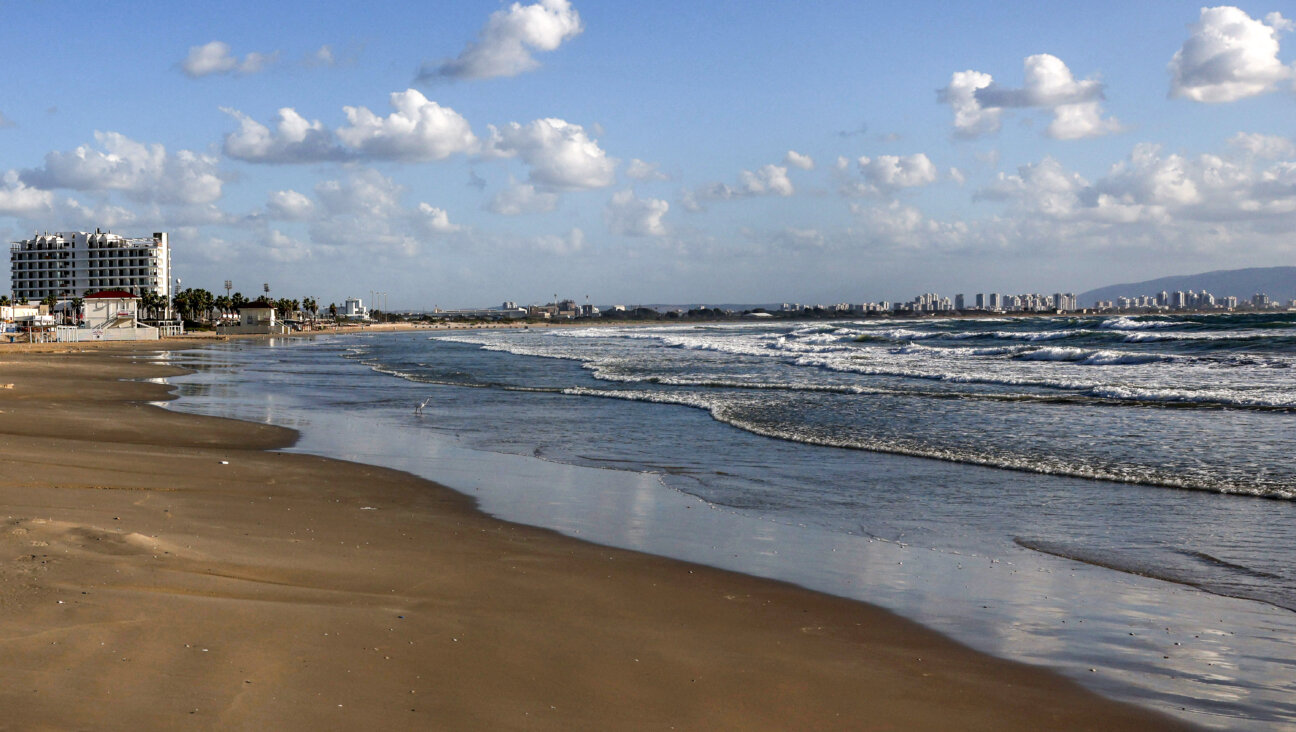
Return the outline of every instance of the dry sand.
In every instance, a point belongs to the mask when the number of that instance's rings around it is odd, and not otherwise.
[[[5,729],[812,729],[1151,729],[1177,726],[1150,712],[1103,699],[1052,673],[977,653],[883,610],[788,585],[594,545],[486,517],[464,496],[402,472],[302,455],[266,451],[293,443],[294,432],[271,426],[180,414],[143,403],[166,398],[166,386],[118,380],[172,374],[166,367],[130,361],[131,346],[35,353],[0,348],[0,400],[0,728]]]

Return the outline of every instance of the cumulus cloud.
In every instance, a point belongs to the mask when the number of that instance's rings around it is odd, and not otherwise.
[[[938,251],[967,247],[970,233],[968,225],[962,221],[945,222],[929,218],[915,207],[893,200],[885,203],[863,204],[852,204],[851,211],[856,218],[856,227],[848,233],[853,238],[866,240],[871,247],[903,251]]]
[[[588,136],[582,126],[553,118],[545,118],[523,125],[514,122],[499,128],[490,126],[491,136],[486,151],[487,157],[518,157],[530,168],[529,177],[532,183],[558,190],[577,190],[603,188],[615,183],[616,160],[608,157],[595,141]]]
[[[1210,103],[1229,102],[1271,91],[1279,82],[1293,78],[1296,72],[1278,59],[1280,32],[1291,30],[1293,24],[1278,13],[1271,13],[1262,21],[1251,18],[1245,11],[1229,6],[1201,8],[1199,20],[1192,28],[1192,33],[1168,65],[1171,77],[1170,97]]]
[[[565,41],[580,34],[583,29],[580,16],[567,0],[542,0],[529,6],[516,2],[507,8],[494,12],[480,32],[478,41],[469,44],[457,58],[426,65],[420,70],[418,81],[425,82],[440,79],[481,79],[516,75],[533,70],[540,65],[531,54],[538,51],[554,51]]]
[[[278,52],[267,54],[252,52],[248,54],[241,60],[232,54],[230,46],[223,42],[214,40],[206,44],[191,47],[185,60],[180,63],[181,71],[191,78],[198,78],[215,74],[249,74],[261,71],[277,59]]]
[[[659,170],[659,165],[656,163],[648,163],[642,160],[635,158],[630,161],[627,167],[626,175],[632,179],[639,181],[659,181],[668,180],[669,176]]]
[[[374,169],[355,169],[344,179],[323,181],[315,186],[315,215],[310,221],[309,229],[312,241],[325,247],[353,249],[357,248],[388,256],[408,257],[417,255],[431,238],[457,231],[461,228],[451,223],[448,212],[422,201],[410,210],[400,204],[406,189]]]
[[[397,217],[401,210],[399,201],[406,189],[372,168],[355,170],[347,179],[322,181],[314,187],[315,194],[326,215],[360,215],[372,219]]]
[[[586,239],[583,230],[579,228],[574,228],[565,235],[544,235],[533,238],[527,242],[529,248],[544,253],[560,256],[566,256],[582,252],[586,247]]]
[[[798,168],[802,170],[812,170],[815,165],[813,160],[810,156],[801,154],[790,149],[786,154],[782,162],[786,166]]]
[[[1102,83],[1092,79],[1077,81],[1065,63],[1051,54],[1035,54],[1024,59],[1024,85],[1020,88],[1008,88],[996,84],[990,74],[971,70],[954,73],[948,86],[938,91],[938,99],[949,105],[954,113],[955,136],[967,138],[977,137],[998,131],[1002,123],[1003,110],[1018,108],[1040,109],[1053,113],[1053,119],[1045,133],[1055,139],[1075,139],[1098,136],[1119,131],[1121,127],[1116,118],[1102,118]]]
[[[632,190],[627,189],[613,194],[605,209],[604,216],[609,231],[615,234],[630,236],[663,236],[668,232],[662,220],[669,209],[669,203],[664,200],[652,198],[638,198]]]
[[[557,193],[537,190],[534,185],[527,183],[514,183],[494,196],[487,207],[491,212],[503,215],[519,215],[552,211],[556,208],[559,197]]]
[[[49,191],[30,187],[22,181],[17,171],[8,170],[0,180],[0,214],[21,217],[30,217],[51,210],[54,200],[53,194]]]
[[[183,150],[170,155],[162,144],[143,144],[114,132],[96,132],[94,136],[102,149],[83,146],[67,152],[54,151],[46,154],[43,167],[23,171],[20,178],[28,185],[43,189],[64,188],[87,191],[120,191],[137,200],[174,204],[207,204],[219,199],[222,193],[222,180],[218,174],[216,157]]]
[[[1068,217],[1080,206],[1080,193],[1088,186],[1088,182],[1076,173],[1068,171],[1054,158],[1046,158],[1039,163],[1022,165],[1015,174],[999,173],[993,181],[975,194],[974,200],[1009,201],[1015,202],[1023,210],[1055,217]]]
[[[267,209],[268,213],[275,218],[291,220],[304,220],[308,218],[314,213],[315,207],[313,201],[305,195],[294,190],[273,191],[268,196]]]
[[[350,125],[337,129],[337,136],[346,145],[359,153],[375,158],[406,161],[423,161],[443,159],[454,153],[467,152],[476,148],[478,141],[467,121],[453,109],[437,105],[415,89],[390,94],[390,104],[395,111],[386,117],[379,116],[364,107],[343,107]]]
[[[1271,159],[1296,157],[1296,144],[1291,140],[1285,137],[1255,133],[1243,133],[1239,132],[1229,140],[1230,147],[1256,157]]]
[[[947,87],[938,91],[938,101],[949,104],[954,113],[955,134],[960,137],[969,138],[977,137],[999,131],[1001,124],[1002,109],[983,106],[977,98],[977,92],[990,86],[994,80],[990,74],[969,70],[954,73]]]
[[[257,254],[278,262],[296,262],[308,258],[311,253],[309,245],[302,241],[287,235],[278,230],[272,230],[262,242],[263,246],[257,248]]]
[[[422,201],[416,208],[415,220],[419,223],[422,230],[432,233],[443,234],[458,231],[461,227],[450,222],[448,214],[444,209],[434,207]]]
[[[725,200],[767,195],[792,196],[795,192],[795,188],[788,175],[788,167],[772,164],[768,164],[754,171],[743,170],[739,173],[737,187],[722,183],[715,183],[704,187],[693,193],[686,193],[683,205],[690,211],[702,210],[696,199]]]
[[[928,185],[940,178],[936,167],[923,152],[907,156],[882,155],[872,158],[861,156],[857,162],[859,172],[874,190],[884,191]]]
[[[1167,228],[1162,232],[1184,232],[1196,222],[1225,222],[1254,226],[1275,216],[1292,217],[1296,212],[1296,160],[1264,161],[1258,155],[1239,160],[1209,153],[1192,156],[1167,152],[1158,145],[1145,143],[1135,146],[1127,158],[1113,165],[1102,177],[1090,182],[1050,158],[1035,164],[1021,166],[1015,175],[1000,173],[996,180],[976,194],[976,199],[1010,201],[1023,218],[1043,217],[1061,221],[1118,224],[1147,223]]]
[[[338,145],[336,138],[320,121],[307,120],[291,108],[285,107],[278,111],[276,129],[272,130],[237,110],[222,106],[222,111],[239,121],[239,131],[225,135],[223,153],[231,158],[257,163],[306,163],[343,160],[349,158],[349,153]]]

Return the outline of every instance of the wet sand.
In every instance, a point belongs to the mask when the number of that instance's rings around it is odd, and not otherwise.
[[[484,516],[467,497],[402,472],[271,450],[293,444],[295,433],[273,426],[182,414],[145,404],[167,398],[165,385],[119,380],[174,375],[170,368],[128,359],[157,343],[40,352],[1,350],[0,389],[0,707],[0,728],[27,729],[437,729],[524,728],[573,729],[1156,729],[1182,726],[1146,710],[1106,700],[1051,672],[979,654],[884,610],[784,584],[582,542]]]

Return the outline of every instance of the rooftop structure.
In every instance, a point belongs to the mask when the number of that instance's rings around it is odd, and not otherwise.
[[[113,289],[125,291],[137,296],[147,292],[171,298],[171,274],[169,241],[167,232],[154,233],[152,238],[129,238],[96,230],[96,232],[61,232],[40,234],[11,244],[11,286],[14,299],[21,301],[39,300],[51,295],[60,299],[79,297],[90,291]]]

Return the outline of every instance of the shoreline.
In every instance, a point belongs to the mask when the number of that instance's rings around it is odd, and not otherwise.
[[[7,502],[5,543],[13,559],[0,572],[0,608],[13,630],[0,647],[14,680],[0,695],[17,726],[72,726],[110,717],[122,726],[372,726],[609,726],[831,727],[1112,728],[1184,727],[1180,722],[1100,697],[1051,672],[983,655],[879,608],[781,583],[589,543],[487,517],[468,496],[397,471],[274,450],[295,442],[295,432],[278,427],[184,414],[143,404],[172,398],[166,385],[116,379],[176,375],[177,369],[129,361],[129,355],[159,350],[154,343],[107,351],[18,355],[1,367],[13,388],[0,392],[1,494]]]

